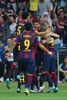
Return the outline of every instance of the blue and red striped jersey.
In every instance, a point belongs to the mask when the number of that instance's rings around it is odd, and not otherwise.
[[[54,45],[54,43],[46,43],[43,45],[47,48],[46,49],[50,51],[54,54],[55,54]],[[54,37],[50,37],[50,40],[49,41],[53,40],[54,42]],[[46,40],[48,38],[43,37],[45,38],[42,38],[42,40]],[[44,51],[44,55],[47,55],[49,54],[46,54]]]
[[[23,22],[19,23],[19,24],[16,28],[16,36],[17,36],[22,33],[25,29],[25,25],[27,22],[23,20],[21,21]],[[20,41],[17,45],[17,49],[16,47],[15,52],[19,52],[20,48]]]
[[[32,32],[28,32],[26,31],[25,33],[25,31],[17,37],[16,42],[16,43],[20,43],[19,52],[18,51],[19,54],[18,55],[19,59],[25,58],[29,58],[34,59],[35,57],[35,56],[37,45],[41,43],[39,38],[33,33]]]
[[[16,34],[17,36],[22,33],[25,29],[25,25],[27,22],[26,21],[22,21],[16,28]]]

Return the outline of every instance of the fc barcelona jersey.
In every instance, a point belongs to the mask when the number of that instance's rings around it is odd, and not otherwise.
[[[29,32],[24,32],[18,36],[16,40],[17,43],[20,43],[19,52],[19,57],[18,55],[19,59],[25,58],[29,58],[34,59],[35,57],[35,49],[36,49],[38,44],[40,43],[40,39],[33,33]]]

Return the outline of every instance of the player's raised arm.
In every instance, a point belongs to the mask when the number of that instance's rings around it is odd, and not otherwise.
[[[49,26],[49,29],[48,27],[46,31],[38,32],[36,29],[35,34],[41,36],[42,36],[50,32],[51,32],[51,28]]]
[[[59,38],[61,37],[57,34],[53,32],[51,32],[51,36],[56,37],[54,38]]]

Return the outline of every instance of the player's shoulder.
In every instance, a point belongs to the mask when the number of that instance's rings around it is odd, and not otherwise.
[[[35,39],[37,36],[33,31],[32,34]]]

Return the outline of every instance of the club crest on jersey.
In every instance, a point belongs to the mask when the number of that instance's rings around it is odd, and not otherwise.
[[[39,35],[38,37],[38,41],[41,41],[41,39]]]

